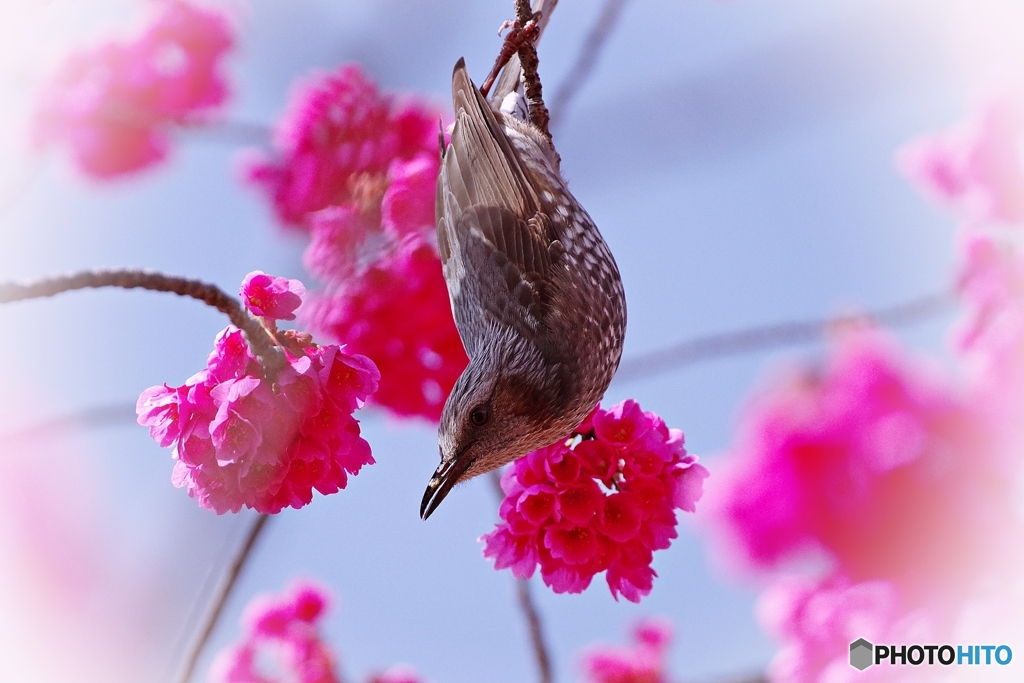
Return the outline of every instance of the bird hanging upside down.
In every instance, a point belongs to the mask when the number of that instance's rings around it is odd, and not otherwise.
[[[438,434],[441,463],[429,482],[420,509],[425,520],[458,482],[495,469],[531,451],[566,438],[598,403],[619,365],[626,323],[624,292],[615,260],[593,221],[570,192],[559,171],[559,158],[546,133],[531,122],[521,86],[502,100],[497,111],[471,82],[461,58],[454,68],[452,88],[455,121],[449,146],[443,148],[436,200],[438,246],[457,327],[470,360],[445,403]]]

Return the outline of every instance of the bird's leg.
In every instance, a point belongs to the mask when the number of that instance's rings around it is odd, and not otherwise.
[[[538,23],[541,17],[539,12],[524,22],[517,20],[508,20],[504,22],[499,30],[499,34],[506,29],[511,29],[505,38],[501,49],[490,72],[480,87],[480,92],[486,97],[500,72],[510,60],[513,54],[521,51],[525,45],[533,45],[539,36]]]

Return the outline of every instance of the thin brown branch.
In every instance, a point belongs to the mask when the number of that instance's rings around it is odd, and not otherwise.
[[[545,642],[543,626],[541,619],[531,595],[529,579],[516,578],[516,585],[518,602],[529,628],[535,658],[537,663],[540,683],[552,683],[553,679],[552,668],[547,647]]]
[[[516,578],[517,600],[530,634],[531,644],[538,669],[539,683],[553,683],[553,673],[550,652],[546,639],[542,620],[531,595],[529,580]],[[488,477],[495,492],[496,497],[499,503],[504,500],[505,496],[500,484],[500,471],[496,470],[489,473]]]
[[[606,0],[598,17],[584,41],[575,61],[568,74],[561,83],[551,100],[551,128],[556,127],[563,119],[572,100],[592,74],[601,52],[618,23],[622,11],[629,0]]]
[[[526,41],[517,51],[522,69],[522,75],[529,112],[530,120],[550,141],[551,137],[549,129],[549,114],[542,95],[542,87],[538,71],[539,63],[535,40]],[[520,26],[524,26],[535,18],[529,0],[515,0],[515,8],[517,20]]]
[[[186,657],[180,676],[176,680],[180,683],[189,683],[192,677],[199,659],[217,624],[257,541],[266,527],[271,515],[259,514],[256,518],[227,573],[208,613],[197,638]]]
[[[282,352],[273,345],[271,336],[259,322],[247,313],[238,300],[226,293],[215,285],[193,279],[134,269],[113,269],[88,271],[42,279],[31,283],[12,283],[0,284],[0,303],[5,303],[53,296],[60,293],[81,289],[111,287],[167,292],[196,299],[226,314],[234,325],[242,330],[255,356],[259,358],[271,382],[285,362]]]
[[[522,73],[522,68],[518,54],[514,54],[499,76],[490,96],[491,104],[499,107],[506,95],[518,89]],[[537,21],[536,36],[534,40],[535,47],[539,43],[557,5],[558,0],[535,0],[532,7],[534,14],[540,17]]]
[[[943,291],[890,307],[862,314],[803,321],[788,322],[699,337],[659,350],[626,359],[621,365],[613,381],[618,384],[651,376],[708,359],[777,348],[818,340],[834,327],[869,320],[884,326],[899,327],[918,323],[950,310],[956,301],[951,292]]]
[[[58,437],[69,431],[76,429],[95,429],[107,426],[134,424],[136,419],[135,406],[134,402],[121,402],[88,407],[75,412],[48,418],[28,427],[6,433],[0,434],[0,447],[19,442]]]

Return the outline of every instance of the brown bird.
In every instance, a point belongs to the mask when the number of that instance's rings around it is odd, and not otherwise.
[[[420,509],[425,520],[458,482],[495,469],[531,451],[566,437],[598,403],[619,365],[626,323],[625,299],[619,272],[609,249],[591,218],[570,192],[559,170],[559,158],[549,138],[530,121],[522,90],[509,94],[497,111],[471,82],[461,58],[454,68],[452,88],[455,120],[450,143],[443,151],[436,198],[438,244],[456,324],[470,360],[444,405],[438,436],[441,463],[429,482]]]

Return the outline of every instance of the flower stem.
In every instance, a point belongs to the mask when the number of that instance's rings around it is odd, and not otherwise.
[[[193,279],[134,269],[87,270],[68,275],[45,278],[29,283],[12,283],[0,284],[0,303],[5,303],[52,296],[64,292],[89,288],[115,287],[126,289],[143,289],[172,293],[197,299],[226,314],[234,325],[242,330],[253,354],[260,360],[272,384],[277,373],[285,364],[283,353],[274,344],[270,335],[255,318],[248,314],[237,299],[227,294],[215,285]]]
[[[188,683],[191,679],[198,661],[216,626],[241,573],[258,539],[265,528],[271,516],[264,513],[257,516],[234,560],[231,565],[208,613],[197,638],[187,656],[178,683]]]
[[[540,683],[552,683],[553,679],[552,665],[542,620],[531,595],[529,579],[516,579],[517,599],[530,633],[533,650],[538,669]],[[499,471],[495,470],[488,475],[495,491],[499,503],[504,500],[505,495],[501,488]]]

